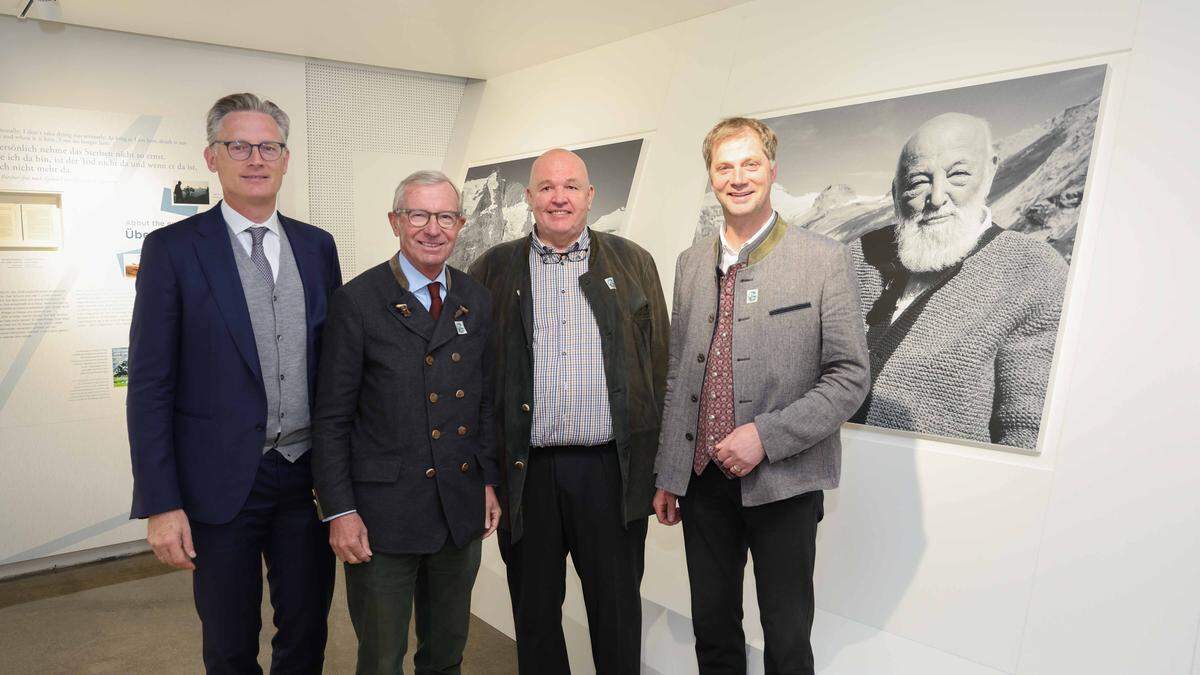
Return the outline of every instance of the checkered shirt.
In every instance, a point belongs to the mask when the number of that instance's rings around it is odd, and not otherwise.
[[[533,395],[534,403],[530,445],[535,447],[573,445],[600,445],[613,439],[612,422],[599,328],[579,284],[579,277],[588,270],[588,259],[575,262],[564,260],[549,264],[543,262],[542,253],[553,250],[542,244],[535,234],[531,234],[532,242],[529,259],[533,308]],[[586,228],[574,247],[588,248],[590,240]]]

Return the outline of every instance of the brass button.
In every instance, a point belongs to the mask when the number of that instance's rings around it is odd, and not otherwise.
[[[430,393],[428,397],[430,402],[432,403],[436,403],[437,402],[439,397],[437,393]]]
[[[524,402],[521,406],[521,410],[525,412],[530,412],[531,409],[529,404]]]
[[[694,435],[690,432],[689,432],[685,434],[685,437],[687,441],[693,441],[694,439]]]
[[[514,462],[514,467],[518,470],[522,470],[525,468],[525,464],[522,460],[518,460]]]
[[[436,473],[437,473],[435,468],[429,468],[425,473],[425,474],[427,478],[431,478],[435,477]]]
[[[432,366],[434,363],[434,359],[433,355],[430,354],[425,356],[424,361],[427,366]]]
[[[465,392],[460,389],[455,392],[455,397],[461,399],[465,397]]]
[[[433,429],[431,433],[431,437],[436,440],[440,438],[441,434],[440,430],[436,429]]]
[[[459,426],[457,430],[458,435],[461,436],[465,436],[468,430],[466,426]]]
[[[703,354],[698,354],[697,357],[697,361],[701,363],[705,362],[705,355]]]
[[[457,362],[461,361],[461,356],[459,353],[455,352],[451,354],[451,359],[453,362]]]
[[[460,466],[460,471],[463,473],[468,473],[469,471],[469,464],[465,462]]]

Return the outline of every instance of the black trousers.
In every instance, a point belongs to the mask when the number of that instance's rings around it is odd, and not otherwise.
[[[562,605],[565,593],[565,557],[569,552],[582,585],[595,668],[598,675],[635,675],[640,672],[641,615],[640,586],[643,574],[647,520],[624,523],[619,462],[613,445],[593,447],[570,446],[532,449],[528,463],[522,499],[524,527],[522,537],[514,543],[508,531],[500,531],[500,550],[505,561],[515,620],[519,670],[526,675],[558,675],[570,673],[562,623]]]
[[[711,464],[699,477],[693,475],[686,494],[680,500],[699,671],[703,675],[746,673],[745,638],[742,626],[743,581],[748,549],[753,556],[757,595],[765,641],[765,673],[796,675],[815,672],[810,640],[814,612],[813,577],[817,523],[823,518],[823,492],[815,491],[760,506],[742,507],[739,479],[728,479]]]
[[[231,522],[219,525],[190,522],[196,554],[193,582],[195,605],[202,623],[203,657],[207,673],[262,673],[257,661],[261,625],[262,567],[265,558],[276,633],[272,640],[271,673],[321,673],[334,580],[334,559],[328,543],[327,527],[318,520],[311,494],[312,480],[308,452],[292,464],[274,450],[263,455],[253,487],[245,505]]]

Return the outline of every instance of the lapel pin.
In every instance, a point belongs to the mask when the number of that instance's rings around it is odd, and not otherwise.
[[[411,311],[406,304],[401,303],[394,306],[398,309],[404,317],[408,317],[411,315]]]
[[[605,282],[610,290],[616,290],[616,284],[614,278],[610,276],[610,277],[605,278]]]
[[[454,315],[454,318],[457,319],[462,316],[469,314],[469,310],[463,305],[459,305]]]

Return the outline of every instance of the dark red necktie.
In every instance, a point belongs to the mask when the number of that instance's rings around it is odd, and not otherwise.
[[[733,337],[732,330],[735,299],[736,275],[745,263],[732,265],[720,281],[717,321],[710,346],[702,388],[693,468],[696,475],[700,475],[711,460],[728,479],[736,477],[717,462],[715,445],[731,433],[735,427],[732,358]]]
[[[429,313],[436,322],[439,318],[441,313],[443,303],[440,292],[440,282],[433,281],[428,284],[427,288],[429,289],[430,299]]]

